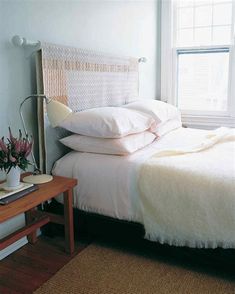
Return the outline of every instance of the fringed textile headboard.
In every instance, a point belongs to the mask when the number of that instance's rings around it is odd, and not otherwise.
[[[44,44],[41,50],[37,52],[36,58],[37,80],[37,88],[38,92],[67,105],[75,112],[95,107],[110,106],[119,106],[135,100],[138,98],[139,87],[138,58],[121,57],[82,49],[60,46],[49,44]],[[40,169],[44,172],[50,173],[54,162],[69,151],[58,141],[59,139],[67,135],[67,132],[59,128],[54,129],[50,127],[43,102],[39,99],[38,104],[38,121]]]

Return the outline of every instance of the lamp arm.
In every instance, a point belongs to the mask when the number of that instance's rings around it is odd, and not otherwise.
[[[25,98],[21,103],[19,108],[19,112],[23,127],[23,128],[25,135],[28,135],[28,133],[22,111],[23,105],[27,100],[33,97],[41,97],[41,98],[46,100],[46,103],[49,103],[50,101],[50,99],[44,95],[42,94],[34,94]],[[32,150],[31,151],[31,155],[34,167],[34,174],[41,174],[41,171],[38,166],[36,162],[35,157]]]

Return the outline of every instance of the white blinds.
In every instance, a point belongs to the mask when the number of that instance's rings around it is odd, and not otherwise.
[[[181,110],[208,111],[227,111],[228,83],[229,53],[227,50],[216,50],[208,53],[204,52],[180,54],[178,56],[178,105]]]

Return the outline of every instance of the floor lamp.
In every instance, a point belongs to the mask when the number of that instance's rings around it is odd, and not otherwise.
[[[45,100],[48,119],[52,127],[54,127],[58,126],[60,122],[66,118],[72,111],[70,108],[63,104],[57,101],[53,100],[42,94],[34,94],[25,98],[20,105],[19,111],[24,131],[26,135],[28,134],[22,110],[24,104],[27,100],[32,99],[36,99],[34,98]],[[23,181],[27,183],[40,184],[48,182],[52,180],[54,178],[50,175],[46,174],[42,174],[41,170],[39,169],[34,156],[33,151],[31,151],[31,155],[34,167],[34,171],[32,175],[27,176],[23,178]]]

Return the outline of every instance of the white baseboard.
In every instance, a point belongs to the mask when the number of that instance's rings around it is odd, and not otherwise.
[[[25,237],[21,239],[12,244],[6,248],[0,251],[0,260],[4,259],[6,257],[23,246],[28,243],[28,241],[26,237]]]

